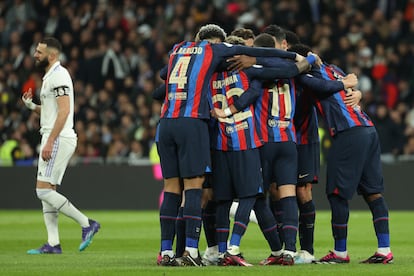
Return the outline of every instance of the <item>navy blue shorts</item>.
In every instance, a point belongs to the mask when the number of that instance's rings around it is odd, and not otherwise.
[[[384,189],[382,170],[380,156],[380,148],[379,139],[375,127],[355,127],[339,133],[333,139],[332,146],[328,155],[327,164],[327,179],[326,194],[337,194],[342,197],[349,200],[353,197],[354,193],[365,194],[382,193]]]
[[[250,149],[252,150],[234,151],[221,151],[215,150],[213,153],[213,164],[212,183],[214,198],[216,200],[232,200],[236,198],[242,198],[254,196],[263,193],[262,179],[260,161],[259,149]]]
[[[265,190],[269,189],[271,183],[275,183],[279,186],[287,184],[297,184],[297,166],[298,162],[297,153],[296,143],[291,141],[287,142],[277,142],[265,143],[260,149],[260,153],[263,177],[263,182]]]
[[[211,171],[211,161],[208,126],[206,121],[200,119],[188,118],[184,118],[168,119],[164,118],[160,120],[159,131],[159,137],[158,148],[162,170],[164,178],[180,177],[185,178],[189,178],[203,175],[207,172]]]
[[[314,143],[297,145],[298,161],[298,172],[297,185],[302,186],[308,183],[316,184],[318,182],[320,170],[320,142]]]

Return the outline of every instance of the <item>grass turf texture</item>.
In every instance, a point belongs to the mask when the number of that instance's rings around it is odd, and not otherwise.
[[[160,267],[155,264],[159,246],[159,235],[158,211],[86,211],[88,216],[99,221],[103,227],[95,237],[92,244],[83,252],[77,251],[81,240],[81,228],[73,221],[63,215],[59,216],[60,236],[63,254],[59,255],[26,255],[28,249],[40,247],[47,240],[41,211],[0,210],[0,275],[164,275],[235,275],[273,275],[277,274],[306,275],[414,275],[414,244],[411,238],[414,212],[390,212],[391,240],[395,263],[390,265],[374,265],[358,264],[359,261],[372,255],[377,247],[370,213],[363,211],[352,211],[350,217],[348,250],[351,260],[351,264],[339,265],[297,265],[290,267],[271,266],[265,267],[257,265],[259,261],[268,256],[270,252],[257,225],[251,222],[240,247],[246,259],[256,266],[252,267]],[[315,257],[320,258],[333,248],[330,226],[330,213],[326,211],[318,211],[315,235]],[[204,250],[206,245],[203,232],[200,243],[200,249]]]

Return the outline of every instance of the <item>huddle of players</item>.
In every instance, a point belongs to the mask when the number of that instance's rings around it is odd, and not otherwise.
[[[210,263],[226,266],[230,265],[251,266],[240,253],[240,243],[248,225],[250,212],[255,212],[259,226],[271,249],[271,255],[262,261],[261,265],[291,265],[313,261],[313,227],[315,219],[315,208],[312,201],[311,184],[317,182],[319,171],[319,150],[316,115],[312,97],[330,97],[333,93],[354,87],[357,83],[356,75],[342,75],[326,80],[302,73],[320,59],[312,53],[305,58],[294,53],[286,51],[287,45],[280,45],[281,40],[286,44],[286,32],[277,26],[270,25],[256,38],[243,30],[236,30],[229,38],[219,26],[209,24],[201,28],[194,42],[183,42],[174,46],[170,56],[170,62],[160,74],[165,80],[165,98],[159,127],[158,146],[165,183],[164,201],[160,209],[161,247],[158,263],[165,266],[187,265],[200,266]],[[203,219],[208,247],[202,259],[198,251],[198,242]],[[204,173],[212,171],[209,183],[213,191],[202,204],[202,186],[205,181]],[[238,207],[234,219],[233,231],[230,236],[229,210],[234,199],[238,199]],[[352,109],[360,99],[360,92],[349,92],[346,101]],[[296,253],[296,238],[299,226],[301,250]],[[299,44],[295,49],[305,55],[311,50]],[[171,246],[177,233],[177,248],[175,254]],[[273,212],[266,200],[267,192],[272,199]],[[252,43],[256,46],[252,48],[235,45]],[[242,54],[256,57],[246,57],[230,58]],[[225,59],[234,61],[229,67]]]

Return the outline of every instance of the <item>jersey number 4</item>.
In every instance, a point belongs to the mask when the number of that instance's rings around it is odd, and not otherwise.
[[[177,84],[177,85],[179,89],[183,89],[187,83],[188,78],[187,73],[188,67],[190,60],[191,56],[183,56],[178,59],[173,68],[170,74],[169,81],[168,79],[169,84]]]

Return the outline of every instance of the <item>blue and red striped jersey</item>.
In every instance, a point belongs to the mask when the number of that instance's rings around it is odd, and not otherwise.
[[[161,118],[176,118],[181,117],[204,118],[209,118],[209,106],[208,99],[210,98],[207,90],[208,81],[215,66],[212,69],[213,55],[210,42],[204,41],[200,43],[187,42],[175,45],[169,59],[167,79],[166,82],[166,99],[161,114]]]
[[[254,105],[250,104],[242,110],[226,118],[219,118],[214,128],[211,143],[213,149],[225,151],[236,151],[252,149],[260,147],[262,143],[257,133],[254,118]],[[235,72],[226,72],[215,72],[211,79],[211,88],[212,100],[214,107],[223,109],[233,104],[242,94],[247,93],[258,95],[261,86],[260,82],[253,80],[251,81],[248,75],[245,71]]]
[[[372,127],[373,123],[367,114],[361,110],[359,106],[355,107],[347,106],[344,102],[346,95],[346,90],[342,90],[326,98],[321,98],[317,100],[317,109],[326,121],[331,136],[335,136],[337,133],[353,127],[359,126]],[[313,74],[318,77],[329,80],[337,80],[343,78],[346,74],[340,69],[334,65],[323,64],[320,68],[312,71]]]
[[[222,62],[223,58],[239,54],[258,56],[280,57],[285,58],[295,59],[295,53],[268,48],[256,48],[224,43],[219,43],[213,44],[204,40],[200,42],[182,42],[174,46],[170,53],[169,60],[166,70],[161,70],[161,76],[166,82],[166,95],[160,118],[169,118],[188,117],[204,119],[208,119],[210,115],[209,111],[212,106],[210,92],[208,86],[212,75],[217,66]]]
[[[278,79],[264,84],[262,93],[261,94],[255,105],[255,117],[259,134],[263,142],[281,142],[292,141],[296,142],[296,137],[295,128],[293,122],[293,117],[295,113],[296,91],[294,79]]]
[[[296,106],[294,118],[294,123],[296,131],[297,144],[309,144],[319,142],[318,127],[318,123],[317,112],[314,104],[315,102],[313,94],[297,86],[297,93]]]

